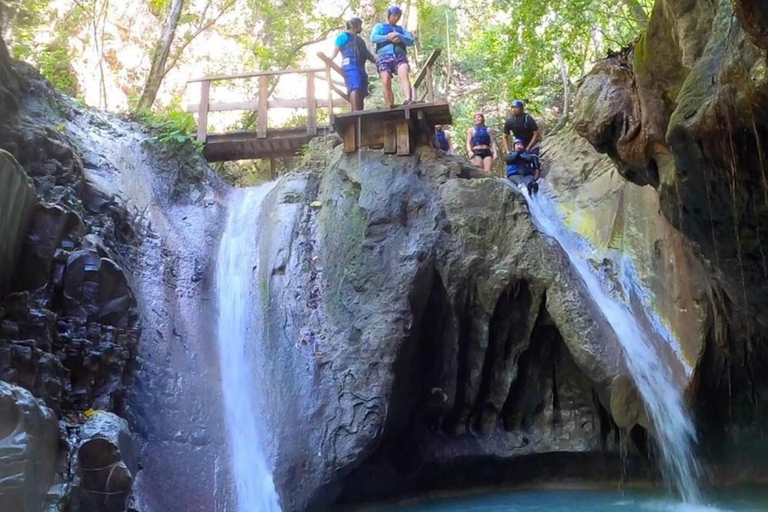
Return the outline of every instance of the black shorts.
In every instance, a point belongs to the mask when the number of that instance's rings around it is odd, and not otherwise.
[[[487,157],[492,157],[493,153],[492,153],[491,149],[479,149],[477,150],[473,150],[473,158],[475,157],[479,157],[483,159]]]

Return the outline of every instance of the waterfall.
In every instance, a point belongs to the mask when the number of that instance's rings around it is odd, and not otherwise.
[[[258,221],[263,199],[273,187],[274,182],[253,188],[231,192],[227,224],[221,240],[217,267],[218,341],[226,422],[231,456],[232,473],[235,480],[238,512],[280,512],[278,498],[263,450],[260,420],[254,397],[258,384],[253,378],[254,354],[253,345],[259,342],[260,331],[252,300],[256,291],[254,270],[258,265]]]
[[[660,356],[654,345],[651,333],[646,332],[631,311],[628,305],[612,297],[605,289],[587,259],[593,250],[586,242],[566,228],[552,202],[546,195],[543,186],[541,192],[531,199],[525,191],[533,221],[539,229],[556,240],[567,254],[572,266],[579,274],[593,300],[613,329],[624,351],[627,366],[644,401],[645,409],[653,426],[656,439],[662,454],[662,470],[666,479],[677,491],[686,503],[700,503],[701,495],[698,485],[699,470],[693,452],[693,446],[696,441],[696,432],[688,413],[681,389],[675,383],[672,369]]]

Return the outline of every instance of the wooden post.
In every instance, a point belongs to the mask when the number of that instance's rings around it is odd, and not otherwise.
[[[317,134],[317,104],[315,96],[315,72],[311,72],[306,74],[307,78],[307,134],[313,136]]]
[[[269,77],[265,75],[259,77],[258,106],[258,114],[257,137],[260,138],[267,138],[268,118],[268,95]]]
[[[410,142],[410,123],[404,119],[398,122],[396,129],[396,154],[402,156],[408,155],[411,153]]]
[[[333,92],[332,83],[331,68],[330,63],[326,62],[326,80],[328,84],[328,115],[329,123],[333,124],[334,119],[333,106]]]
[[[356,151],[359,147],[360,141],[357,140],[357,128],[355,123],[349,123],[345,128],[345,132],[343,135],[343,149],[345,153],[351,153]]]
[[[433,74],[433,70],[431,64],[427,68],[426,76],[427,88],[427,97],[429,102],[434,102],[434,87]]]
[[[198,121],[197,140],[198,142],[205,143],[207,138],[207,128],[209,105],[209,98],[211,82],[208,80],[201,82],[201,95],[198,113],[199,113]]]

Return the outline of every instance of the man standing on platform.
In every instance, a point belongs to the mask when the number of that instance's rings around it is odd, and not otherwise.
[[[505,153],[510,153],[511,148],[509,143],[510,133],[517,139],[522,139],[525,146],[524,151],[531,154],[539,155],[540,149],[541,135],[535,120],[532,116],[525,112],[525,106],[523,102],[519,100],[515,100],[512,104],[512,115],[506,119],[503,130],[503,145]]]
[[[392,91],[392,79],[393,75],[399,76],[405,100],[403,104],[413,103],[411,82],[408,75],[410,70],[407,55],[407,47],[414,44],[414,37],[403,28],[397,25],[402,15],[401,9],[397,6],[390,6],[387,12],[387,23],[378,23],[372,31],[371,42],[376,45],[377,67],[381,80],[386,104],[391,108],[394,104],[394,95]]]
[[[342,68],[352,110],[359,111],[364,109],[364,98],[368,96],[368,76],[365,69],[366,60],[376,63],[375,58],[368,49],[365,42],[359,35],[362,30],[362,20],[356,16],[346,21],[346,31],[341,33],[336,39],[334,49],[331,57],[332,61],[340,51],[342,55]]]

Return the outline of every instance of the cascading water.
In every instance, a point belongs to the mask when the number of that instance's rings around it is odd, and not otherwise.
[[[613,329],[625,353],[628,368],[643,399],[648,416],[653,425],[657,441],[662,453],[662,469],[666,478],[674,487],[686,503],[697,503],[701,501],[701,494],[697,482],[699,471],[693,452],[696,436],[695,429],[687,411],[681,391],[675,384],[672,369],[663,361],[653,343],[627,305],[612,297],[604,288],[587,259],[592,249],[586,242],[566,228],[552,202],[546,195],[543,189],[532,199],[526,195],[533,220],[539,229],[556,240],[567,254],[574,269],[578,272],[593,300]]]
[[[280,512],[277,494],[263,451],[253,392],[258,383],[254,381],[251,369],[253,365],[253,344],[258,342],[259,331],[251,305],[255,291],[253,269],[257,264],[258,219],[262,201],[275,184],[271,183],[259,187],[233,191],[230,197],[230,205],[226,229],[222,236],[217,269],[218,339],[226,422],[230,447],[232,472],[235,480],[238,512]]]

